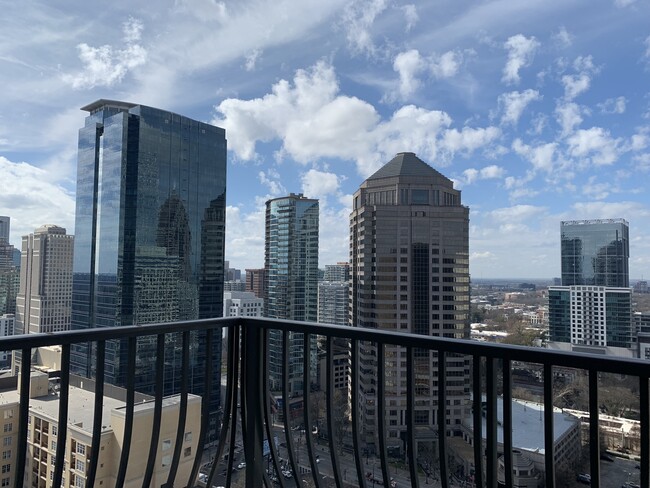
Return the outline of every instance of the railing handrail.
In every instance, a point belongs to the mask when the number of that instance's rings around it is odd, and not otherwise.
[[[650,361],[641,359],[599,355],[581,352],[572,352],[506,344],[480,342],[467,339],[457,339],[433,336],[419,335],[397,331],[306,322],[254,317],[230,317],[226,318],[205,319],[167,323],[124,326],[108,328],[100,328],[0,337],[0,351],[14,350],[29,347],[33,348],[80,343],[88,341],[126,339],[134,337],[190,331],[199,331],[220,327],[245,326],[251,322],[260,328],[294,332],[307,332],[318,335],[375,342],[405,347],[419,347],[432,350],[443,350],[449,353],[507,359],[511,361],[518,361],[581,369],[596,369],[603,372],[623,374],[633,374],[637,376],[650,376]]]

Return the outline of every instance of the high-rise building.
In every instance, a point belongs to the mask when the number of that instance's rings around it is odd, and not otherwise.
[[[99,100],[82,108],[89,113],[79,135],[72,315],[72,329],[80,329],[220,317],[223,311],[226,168],[226,141],[223,129],[163,110],[136,104],[107,100]],[[201,332],[193,333],[189,383],[191,393],[202,396],[207,353],[212,355],[215,378],[220,374],[221,336],[216,334],[213,351],[206,351]],[[138,341],[136,385],[139,392],[153,393],[155,379],[155,341],[144,338]],[[111,341],[106,348],[106,381],[118,385],[126,383],[127,341]],[[180,392],[181,349],[170,337],[165,355],[164,395]],[[71,356],[72,371],[77,374],[92,376],[95,355],[91,345],[74,347]],[[209,400],[210,428],[208,439],[214,434],[220,391],[215,387]]]
[[[630,288],[622,288],[587,286],[562,286],[549,288],[549,348],[573,350],[580,352],[603,352],[615,355],[633,355],[633,326]]]
[[[349,295],[349,283],[346,281],[322,281],[318,283],[318,322],[324,324],[349,325],[348,315],[349,309],[348,303]]]
[[[247,284],[243,281],[239,280],[234,280],[230,281],[224,281],[224,292],[229,291],[236,291],[241,292],[245,291],[246,285]]]
[[[353,209],[350,215],[350,251],[351,255],[350,326],[454,338],[469,338],[469,209],[461,204],[461,192],[454,189],[452,182],[412,153],[400,153],[361,184],[353,197]],[[401,447],[406,434],[406,349],[387,346],[385,358],[386,377],[392,379],[386,388],[386,398],[377,398],[376,351],[373,344],[362,342],[359,347],[360,361],[364,365],[359,374],[359,404],[352,407],[360,409],[363,440],[371,451],[377,447],[376,410],[382,408],[387,410],[388,449]],[[413,413],[416,425],[421,429],[416,435],[417,444],[434,442],[431,432],[437,421],[437,392],[440,387],[446,388],[449,405],[447,429],[459,428],[467,410],[469,383],[469,361],[461,357],[448,357],[446,364],[447,378],[443,385],[437,379],[438,357],[433,351],[417,351],[415,355],[416,385],[416,409]]]
[[[241,270],[236,268],[231,268],[229,262],[230,261],[225,261],[224,266],[224,277],[225,281],[241,281]]]
[[[246,269],[246,290],[254,293],[256,297],[263,298],[265,295],[265,277],[266,275],[264,267],[259,269]]]
[[[19,257],[20,253],[14,246],[9,243],[10,233],[10,218],[6,216],[0,216],[0,315],[7,314],[15,314],[16,310],[16,299],[19,289],[20,277],[19,273],[20,261]],[[15,257],[18,253],[18,259]]]
[[[634,344],[635,336],[633,329],[631,294],[629,286],[629,225],[624,219],[566,221],[561,223],[561,252],[562,286],[549,287],[549,348],[625,356],[639,354]]]
[[[14,328],[15,324],[15,316],[12,314],[4,314],[0,316],[0,337],[4,337],[13,335]],[[11,351],[0,351],[0,368],[6,368],[10,367],[11,363],[12,353]]]
[[[338,282],[345,282],[349,281],[350,275],[350,267],[348,262],[339,262],[333,265],[326,265],[324,274],[323,281]]]
[[[4,241],[8,243],[10,236],[10,217],[6,216],[0,216],[0,242]]]
[[[306,198],[301,194],[292,194],[286,197],[273,199],[266,202],[265,260],[266,280],[266,291],[264,299],[265,317],[292,320],[317,322],[319,215],[319,200]],[[289,342],[289,389],[292,394],[301,393],[303,386],[303,334],[292,333]],[[282,333],[271,330],[269,346],[270,385],[272,390],[279,390],[282,379]],[[315,337],[312,358],[314,365],[314,377],[316,368]]]
[[[252,292],[240,291],[224,291],[224,317],[261,317],[263,313],[263,299],[255,296]]]
[[[608,219],[606,220],[589,220],[567,221],[561,222],[561,273],[563,286],[584,285],[615,287],[629,287],[629,223],[623,219]]]
[[[17,297],[15,334],[59,332],[70,329],[72,294],[72,272],[74,236],[66,234],[66,229],[55,225],[43,225],[30,234],[22,237],[22,261],[20,269],[20,289]]]

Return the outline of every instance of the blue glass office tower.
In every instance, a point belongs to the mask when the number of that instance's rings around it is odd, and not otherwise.
[[[313,322],[317,322],[318,306],[318,253],[319,231],[319,200],[306,198],[301,194],[290,194],[289,196],[266,201],[265,264],[265,317]],[[290,334],[289,355],[289,390],[291,394],[302,392],[303,384],[303,334]],[[269,354],[270,386],[272,390],[279,390],[282,383],[282,338],[280,332],[272,331],[270,335]],[[313,372],[315,370],[316,356],[315,352],[316,344],[314,339],[312,349]]]
[[[225,130],[169,112],[141,105],[107,100],[99,100],[81,109],[90,112],[79,132],[72,312],[72,329],[111,327],[217,317],[222,316],[226,177],[226,143]],[[217,333],[213,351],[206,351],[200,337],[194,335],[191,347],[190,391],[202,395],[206,354],[213,354],[215,375],[219,376],[221,343]],[[136,381],[139,391],[152,394],[155,380],[155,336],[138,341]],[[180,391],[181,338],[168,337],[165,355],[165,395]],[[116,341],[106,345],[106,380],[112,384],[123,385],[126,379],[126,342]],[[92,345],[75,347],[71,360],[74,373],[92,377],[96,366]],[[219,405],[219,388],[214,388],[208,411],[215,413]]]
[[[561,273],[563,286],[586,285],[617,287],[629,287],[629,223],[623,219],[602,219],[596,220],[561,221]]]

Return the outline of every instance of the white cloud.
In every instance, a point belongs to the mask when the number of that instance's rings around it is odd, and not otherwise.
[[[15,245],[19,244],[21,236],[32,232],[39,226],[51,223],[65,227],[68,233],[74,234],[75,197],[56,182],[56,178],[49,172],[25,162],[15,163],[0,155],[0,181],[2,181],[2,192],[0,192],[0,215],[7,215],[11,217],[12,236],[11,240]]]
[[[78,44],[79,58],[84,65],[84,70],[75,74],[64,74],[61,79],[76,89],[89,89],[98,86],[108,87],[120,82],[128,72],[144,64],[147,59],[147,50],[137,42],[141,39],[143,23],[131,16],[123,25],[123,40],[126,44],[123,49],[116,49],[109,45],[104,45],[98,48],[92,47],[85,43]]]
[[[399,7],[403,10],[406,23],[405,31],[408,32],[416,25],[419,20],[419,16],[417,11],[417,7],[413,4],[409,4]]]
[[[474,252],[470,253],[470,260],[492,260],[496,257],[493,252],[487,251],[483,251],[485,252]]]
[[[614,163],[618,158],[620,154],[620,139],[616,139],[612,138],[609,132],[602,128],[598,127],[593,127],[586,130],[578,130],[571,136],[567,140],[569,154],[573,157],[579,159],[581,163],[590,163],[596,166],[609,165]]]
[[[557,143],[551,143],[541,144],[535,147],[523,143],[520,138],[516,138],[512,145],[514,151],[531,163],[535,171],[543,171],[549,174],[553,169],[556,156]]]
[[[586,196],[592,199],[597,200],[602,200],[608,197],[612,189],[612,185],[611,182],[605,183],[596,183],[596,176],[591,176],[586,183],[581,184],[582,193]]]
[[[534,101],[538,101],[542,99],[542,97],[537,90],[528,89],[522,92],[514,91],[500,95],[498,99],[498,103],[502,110],[501,124],[507,124],[516,125],[524,110],[528,104]]]
[[[417,91],[420,85],[420,82],[417,76],[425,67],[425,63],[418,50],[414,49],[405,52],[399,53],[395,58],[393,65],[393,69],[399,74],[400,80],[399,91],[402,98],[407,98]]]
[[[555,109],[556,120],[561,127],[561,136],[565,137],[572,133],[575,127],[581,124],[583,120],[581,112],[580,106],[572,102],[561,102]]]
[[[501,130],[495,127],[479,128],[464,127],[461,131],[454,129],[445,130],[443,137],[441,147],[451,155],[464,152],[470,153],[489,144],[501,136]]]
[[[333,173],[320,171],[315,169],[311,169],[301,176],[302,188],[304,195],[310,198],[314,198],[323,199],[331,194],[336,194],[340,186],[340,177]]]
[[[238,206],[226,206],[226,257],[234,267],[243,267],[254,268],[263,267],[264,262],[265,207],[263,201],[267,198],[256,198],[256,209],[246,213]]]
[[[430,64],[430,69],[433,76],[440,79],[445,78],[449,78],[457,74],[462,60],[462,56],[459,52],[453,51],[449,51],[432,60]]]
[[[627,201],[615,202],[607,202],[599,201],[597,202],[579,202],[572,205],[571,215],[573,219],[599,219],[624,218],[628,221],[632,219],[641,219],[650,217],[650,209],[646,206],[638,202]]]
[[[644,55],[645,58],[649,61],[650,61],[650,36],[649,36],[645,39],[644,44],[646,49]]]
[[[281,177],[279,173],[271,168],[266,171],[267,172],[261,171],[258,174],[258,178],[261,184],[267,187],[272,197],[280,196],[286,194],[287,192],[285,188],[281,182]]]
[[[626,109],[626,105],[627,99],[623,96],[619,96],[621,97],[607,99],[606,101],[597,105],[601,112],[607,114],[623,114]]]
[[[563,25],[558,30],[553,33],[552,38],[556,43],[560,47],[565,48],[571,46],[573,42],[573,36],[567,30]]]
[[[566,75],[562,76],[561,80],[565,90],[565,99],[569,101],[572,100],[589,89],[591,82],[592,76],[600,71],[600,69],[594,65],[592,56],[580,56],[573,62],[573,67],[577,74]]]
[[[255,49],[249,53],[245,56],[245,70],[247,71],[251,71],[255,69],[256,64],[258,60],[261,55],[261,50],[257,49]]]
[[[543,214],[547,211],[546,207],[535,206],[531,205],[516,205],[514,206],[497,209],[489,212],[489,216],[496,221],[503,224],[510,224],[527,223]]]
[[[254,160],[257,156],[255,148],[258,141],[282,140],[282,153],[303,164],[325,158],[337,158],[356,161],[358,173],[366,177],[398,152],[409,151],[418,153],[423,159],[439,166],[447,164],[456,153],[469,154],[489,144],[501,134],[496,127],[478,128],[448,129],[452,121],[447,113],[408,105],[399,108],[387,119],[383,121],[372,105],[357,98],[338,95],[339,88],[333,67],[321,61],[309,69],[297,71],[292,83],[282,80],[273,85],[271,92],[260,98],[250,100],[226,99],[215,108],[218,114],[212,122],[227,130],[230,149],[242,160]]]
[[[353,54],[364,54],[370,56],[376,55],[376,47],[374,44],[370,30],[376,18],[387,8],[388,4],[387,0],[354,0],[346,7],[342,16],[342,20],[346,33],[348,44]]]
[[[588,74],[581,73],[576,75],[566,75],[562,76],[562,82],[564,86],[565,90],[565,98],[568,100],[572,100],[580,94],[587,90],[590,86],[591,78]]]
[[[459,183],[464,184],[471,184],[479,180],[490,179],[500,179],[504,177],[506,170],[502,167],[495,165],[490,165],[479,170],[477,169],[471,168],[464,171],[463,174],[464,179]]]
[[[529,66],[532,62],[535,54],[541,44],[533,37],[527,38],[521,33],[511,37],[504,43],[504,47],[508,50],[508,60],[504,68],[503,73],[502,81],[508,84],[517,84],[520,80],[519,72],[521,68]]]
[[[198,20],[202,22],[216,22],[223,23],[229,20],[228,10],[225,2],[213,0],[174,0],[175,6],[175,11],[179,13],[187,13],[192,15]]]

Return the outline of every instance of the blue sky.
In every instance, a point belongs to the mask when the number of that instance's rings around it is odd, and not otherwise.
[[[226,257],[238,268],[263,266],[263,210],[266,199],[297,191],[321,200],[320,266],[348,259],[348,218],[351,196],[365,178],[400,151],[412,151],[455,182],[470,210],[470,269],[474,278],[545,278],[559,275],[559,229],[561,220],[623,217],[630,222],[632,278],[650,277],[650,5],[650,0],[484,0],[480,1],[300,0],[179,0],[167,2],[115,1],[100,9],[91,2],[0,1],[4,20],[0,40],[0,215],[12,216],[12,242],[46,222],[73,229],[77,133],[85,115],[79,108],[101,97],[156,106],[226,128],[228,141],[228,209]]]

